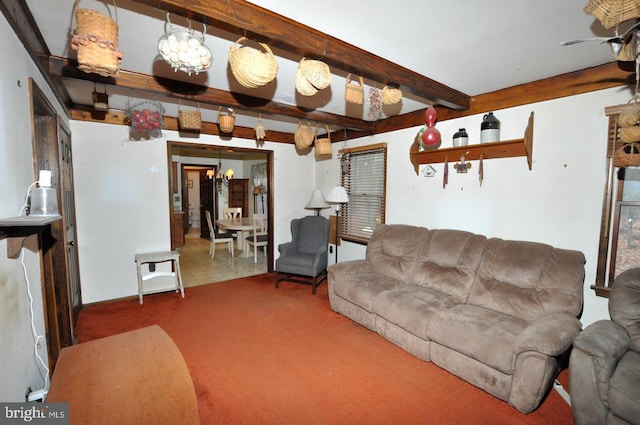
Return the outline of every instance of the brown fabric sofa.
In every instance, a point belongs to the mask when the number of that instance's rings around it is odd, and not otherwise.
[[[541,243],[502,240],[457,230],[430,230],[421,227],[383,224],[377,227],[368,244],[365,259],[334,264],[328,268],[328,284],[330,305],[333,310],[374,331],[419,358],[432,362],[526,413],[535,410],[551,387],[559,369],[559,358],[567,352],[582,326],[577,318],[582,308],[585,257],[581,252],[556,248]]]
[[[617,276],[611,290],[608,307],[611,320],[601,320],[591,324],[575,338],[570,360],[569,379],[573,413],[576,425],[605,425],[640,424],[640,268],[633,268],[625,271]]]

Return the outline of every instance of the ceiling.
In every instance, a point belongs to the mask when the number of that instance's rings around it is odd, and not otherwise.
[[[162,102],[167,117],[177,117],[179,105],[194,108],[198,102],[204,121],[216,122],[219,106],[233,106],[236,114],[236,127],[254,129],[261,113],[269,141],[277,133],[292,134],[301,119],[328,126],[333,131],[366,131],[371,121],[368,97],[371,88],[380,90],[387,84],[397,84],[404,92],[400,104],[384,107],[374,121],[422,110],[432,103],[455,109],[466,109],[474,96],[615,61],[608,43],[591,42],[559,47],[563,40],[614,35],[614,29],[607,30],[593,17],[582,12],[587,0],[548,0],[526,1],[500,0],[459,0],[454,2],[415,0],[397,0],[382,6],[370,0],[325,0],[321,2],[213,0],[184,1],[117,0],[117,21],[119,25],[119,46],[124,54],[119,78],[111,79],[78,71],[69,41],[75,0],[2,0],[4,11],[16,4],[26,4],[41,35],[39,55],[52,56],[47,69],[64,83],[69,109],[92,105],[92,91],[108,91],[110,109],[125,110],[129,101],[148,99]],[[173,28],[190,26],[199,33],[207,21],[205,40],[213,55],[213,63],[208,71],[197,75],[175,72],[158,56],[157,41],[168,30],[167,15]],[[279,63],[276,81],[257,89],[247,89],[238,84],[229,69],[228,56],[236,41],[243,35],[270,46]],[[332,85],[313,96],[302,96],[295,91],[295,73],[301,57],[323,60],[331,66]],[[344,83],[349,72],[365,76],[365,103],[359,106],[344,102]],[[114,16],[113,1],[81,0],[78,6]]]

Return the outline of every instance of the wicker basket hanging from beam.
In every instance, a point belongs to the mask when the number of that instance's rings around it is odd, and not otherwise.
[[[74,7],[74,15],[76,23],[76,27],[72,35],[71,48],[77,51],[78,68],[87,73],[96,73],[102,76],[109,77],[118,76],[119,66],[124,56],[118,47],[117,7],[115,1],[113,1],[116,20],[94,10],[77,8],[80,0],[76,0]]]
[[[235,123],[235,114],[232,108],[229,108],[225,111],[222,110],[222,107],[219,107],[218,120],[218,124],[221,132],[227,133],[231,133],[234,129]]]
[[[264,52],[249,46],[244,46],[238,47],[238,44],[248,41],[246,37],[241,37],[230,47],[229,54],[229,62],[232,73],[238,82],[243,86],[247,88],[257,88],[266,85],[275,79],[278,71],[278,64],[274,55],[270,48],[265,43],[257,43],[266,51]]]
[[[179,124],[181,130],[192,131],[201,131],[202,124],[200,108],[198,102],[196,111],[190,110],[181,109],[181,99],[179,102],[178,118]]]
[[[364,98],[364,82],[363,78],[359,75],[359,85],[353,82],[353,80],[350,73],[348,75],[345,82],[345,101],[349,103],[358,104],[363,104]]]
[[[295,145],[298,149],[305,149],[312,145],[314,140],[314,132],[309,123],[303,124],[300,121],[294,135],[294,139]]]
[[[327,132],[326,137],[322,138],[318,138],[317,134],[319,127],[316,127],[315,138],[315,153],[316,159],[322,159],[332,155],[332,148],[330,136],[330,131],[329,127],[325,124],[325,128]]]

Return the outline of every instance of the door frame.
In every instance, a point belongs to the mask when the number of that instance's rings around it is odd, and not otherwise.
[[[195,150],[204,157],[215,159],[219,159],[220,152],[231,152],[266,155],[268,188],[267,197],[268,219],[268,228],[273,230],[274,214],[274,154],[272,150],[246,148],[217,145],[207,145],[199,143],[193,143],[173,141],[167,140],[167,170],[172,170],[176,169],[172,160],[172,152],[174,147],[179,148],[187,148],[190,150]],[[167,190],[170,195],[168,208],[169,212],[170,223],[173,223],[174,215],[173,201],[174,199],[173,194],[174,184],[179,184],[179,181],[173,182],[177,177],[174,172],[169,172],[168,186]],[[267,272],[274,272],[274,260],[273,231],[268,231]],[[174,249],[172,236],[172,249]]]

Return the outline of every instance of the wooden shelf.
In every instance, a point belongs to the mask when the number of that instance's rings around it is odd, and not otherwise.
[[[32,234],[40,232],[46,226],[57,221],[62,219],[62,215],[56,215],[52,216],[21,216],[3,219],[0,219],[0,239],[9,238],[7,245],[7,254],[8,258],[16,258],[22,248],[24,239]]]
[[[533,111],[529,118],[527,127],[524,134],[524,138],[505,141],[487,143],[440,149],[428,151],[419,151],[419,146],[416,140],[412,145],[410,151],[410,158],[415,170],[416,174],[419,174],[419,165],[424,164],[431,164],[442,163],[447,161],[456,162],[460,160],[461,155],[464,155],[466,161],[478,160],[482,157],[483,160],[491,159],[515,157],[523,156],[527,158],[528,168],[532,170],[533,127],[534,117]]]

